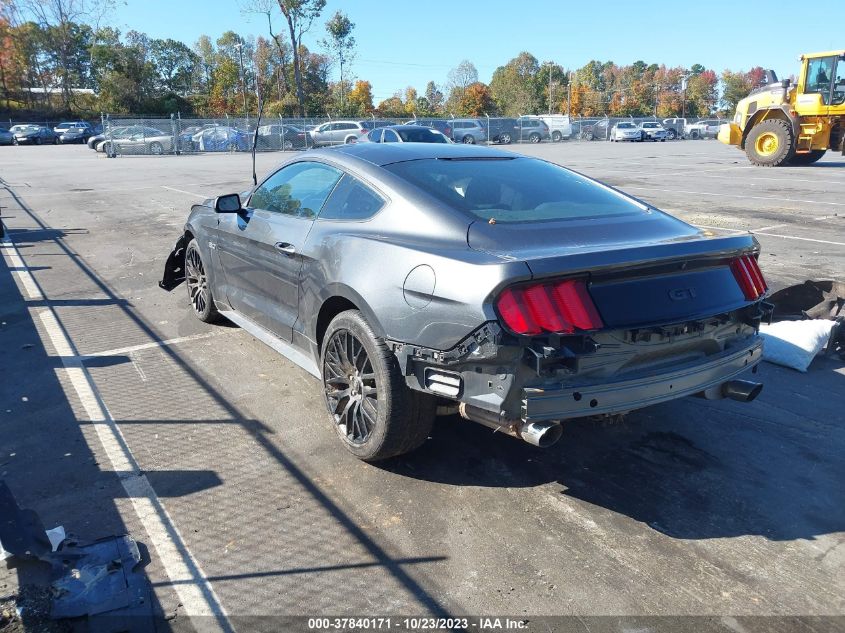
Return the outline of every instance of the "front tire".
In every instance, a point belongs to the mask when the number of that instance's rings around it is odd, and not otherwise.
[[[427,438],[434,422],[436,401],[432,396],[408,389],[393,353],[375,333],[358,310],[349,310],[339,314],[330,323],[324,336],[321,354],[321,371],[326,402],[337,433],[347,450],[363,461],[378,461],[406,453],[420,446]]]
[[[551,140],[554,142],[560,142],[562,139],[562,134],[558,131],[554,131],[552,134]]]
[[[808,153],[794,154],[788,164],[796,166],[809,165],[814,163],[821,159],[825,154],[827,150],[812,150]]]
[[[536,133],[533,133],[529,135],[529,142],[535,144],[540,143],[541,139],[540,135]]]
[[[792,159],[794,154],[793,136],[790,124],[782,119],[768,119],[754,126],[746,138],[745,147],[746,154],[751,162],[756,165],[770,167],[784,165]]]
[[[186,284],[190,304],[196,317],[203,322],[212,323],[220,320],[220,316],[215,304],[209,283],[205,265],[196,239],[192,239],[185,250],[185,262]]]
[[[509,133],[504,133],[499,135],[499,139],[498,139],[500,144],[510,144],[511,142],[511,137]]]
[[[471,135],[467,135],[462,138],[462,143],[465,144],[475,144],[476,142],[475,138]]]
[[[150,154],[155,155],[163,155],[163,146],[158,142],[151,143],[149,148]]]

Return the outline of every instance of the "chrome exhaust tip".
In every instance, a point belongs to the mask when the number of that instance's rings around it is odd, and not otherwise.
[[[556,422],[530,422],[520,426],[518,431],[519,437],[528,443],[541,448],[546,448],[551,446],[557,442],[562,436],[562,426]]]
[[[759,395],[763,388],[763,384],[745,380],[735,380],[724,383],[721,387],[721,392],[723,396],[741,402],[751,402]]]

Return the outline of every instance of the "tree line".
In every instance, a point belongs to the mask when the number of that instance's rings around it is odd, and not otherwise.
[[[717,73],[699,64],[686,68],[637,61],[627,66],[594,60],[573,71],[555,62],[542,63],[529,52],[523,52],[495,70],[489,83],[482,82],[471,60],[462,60],[440,84],[432,78],[420,92],[412,85],[375,105],[372,82],[354,75],[355,51],[354,22],[340,10],[321,23],[326,0],[250,0],[245,10],[261,16],[267,32],[256,36],[227,31],[216,38],[202,34],[194,43],[154,38],[133,29],[125,33],[104,24],[111,0],[1,0],[0,5],[0,106],[10,117],[16,112],[37,112],[49,116],[92,116],[98,113],[155,115],[174,113],[209,117],[227,114],[256,114],[261,99],[268,114],[291,116],[515,116],[548,112],[587,116],[707,116],[719,111],[732,112],[738,100],[763,81],[763,68]],[[302,42],[307,33],[322,36],[313,51]],[[339,79],[331,80],[332,70],[339,69]]]

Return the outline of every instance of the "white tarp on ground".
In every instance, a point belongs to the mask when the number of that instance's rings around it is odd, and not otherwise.
[[[763,323],[760,327],[760,333],[764,340],[763,359],[770,362],[792,368],[805,373],[814,357],[823,349],[830,339],[831,331],[836,324],[834,320],[822,319],[813,320],[783,321],[768,325]]]

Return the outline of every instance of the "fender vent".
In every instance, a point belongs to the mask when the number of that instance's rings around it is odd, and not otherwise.
[[[462,378],[457,374],[450,373],[434,368],[425,368],[424,375],[424,385],[427,390],[446,396],[456,398],[461,394],[462,388]]]

